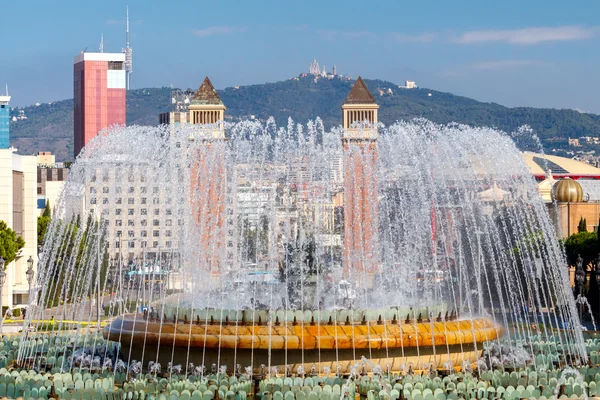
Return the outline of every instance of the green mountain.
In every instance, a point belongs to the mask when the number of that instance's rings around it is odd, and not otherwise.
[[[566,109],[539,109],[527,107],[508,108],[494,103],[483,103],[464,97],[428,89],[403,89],[388,81],[376,80],[365,80],[380,106],[379,119],[386,125],[398,120],[422,117],[438,123],[458,122],[475,126],[493,126],[511,133],[523,125],[529,125],[538,136],[545,150],[559,149],[558,153],[563,153],[567,146],[567,139],[585,136],[600,136],[600,115],[582,113]],[[254,116],[259,119],[275,118],[279,125],[285,125],[289,116],[300,123],[321,116],[327,128],[341,123],[341,106],[353,82],[340,79],[319,79],[316,83],[311,75],[279,82],[230,88],[218,91],[227,108],[226,114],[235,120]],[[11,144],[19,149],[21,154],[31,154],[40,151],[50,151],[56,154],[58,160],[71,160],[73,149],[73,128],[72,99],[22,108],[28,120],[20,120],[11,123]],[[170,110],[170,88],[133,89],[127,93],[127,125],[157,125],[159,113]],[[583,150],[600,150],[588,144]],[[19,109],[12,109],[12,115],[19,116]]]

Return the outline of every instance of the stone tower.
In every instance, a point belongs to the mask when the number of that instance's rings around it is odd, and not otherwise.
[[[378,268],[377,235],[378,221],[378,186],[377,173],[378,153],[377,140],[378,106],[361,77],[357,78],[342,107],[344,129],[342,139],[343,146],[344,180],[344,253],[343,258],[344,272],[346,276],[355,276],[362,273],[369,274],[375,273]]]
[[[191,203],[199,242],[197,248],[197,261],[202,270],[214,274],[219,274],[225,259],[225,211],[227,188],[225,159],[226,143],[224,128],[224,113],[226,108],[207,76],[190,102],[188,122],[198,126],[193,139],[194,143],[191,148],[193,152],[191,167]]]

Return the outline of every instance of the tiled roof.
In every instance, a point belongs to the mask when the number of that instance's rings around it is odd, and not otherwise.
[[[216,105],[224,105],[214,87],[207,76],[195,94],[192,100],[191,104]]]
[[[376,102],[373,96],[368,89],[365,83],[360,76],[359,76],[348,95],[344,103],[345,104],[371,104]]]

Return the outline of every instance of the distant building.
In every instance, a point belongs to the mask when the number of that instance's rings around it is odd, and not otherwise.
[[[405,88],[408,89],[412,89],[417,88],[415,81],[411,81],[407,80],[406,82],[405,80]]]
[[[55,162],[55,156],[50,152],[38,152],[37,159],[37,206],[39,215],[43,214],[47,202],[52,210],[57,205],[65,183],[68,177],[69,169],[62,164]]]
[[[577,147],[581,147],[579,140],[580,139],[574,139],[568,138],[568,145],[570,146]]]
[[[10,125],[10,115],[9,117],[10,111],[9,102],[11,98],[7,92],[4,96],[0,96],[0,149],[8,149],[10,146],[10,137],[9,133]]]
[[[37,267],[38,251],[37,232],[36,177],[36,157],[19,155],[15,153],[15,149],[3,148],[0,151],[0,221],[6,222],[8,226],[24,239],[25,247],[17,254],[17,258],[6,267],[7,279],[2,291],[2,306],[10,306],[26,303],[28,300],[29,286],[26,278],[27,260],[31,255],[34,261],[34,271]]]
[[[321,74],[320,67],[316,59],[317,58],[314,58],[312,63],[311,63],[309,68],[309,72],[311,75],[318,76]]]
[[[80,152],[100,131],[113,125],[126,123],[126,71],[124,65],[127,55],[120,53],[82,53],[74,58],[74,157],[76,158]]]
[[[56,163],[55,160],[55,156],[50,152],[42,151],[37,153],[37,162],[38,166],[52,166]]]

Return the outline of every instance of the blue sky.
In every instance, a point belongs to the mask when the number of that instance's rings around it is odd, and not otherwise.
[[[571,108],[600,114],[600,2],[596,1],[434,1],[297,1],[267,0],[206,2],[202,1],[114,0],[93,1],[51,0],[2,1],[2,21],[0,28],[0,85],[8,82],[14,106],[72,98],[72,60],[81,50],[96,51],[103,32],[105,51],[119,52],[125,43],[125,7],[129,4],[134,59],[133,88],[169,86],[196,88],[207,74],[218,88],[283,80],[307,70],[314,56],[330,70],[335,63],[339,73],[385,79],[400,84],[409,78],[421,86],[511,106]]]

